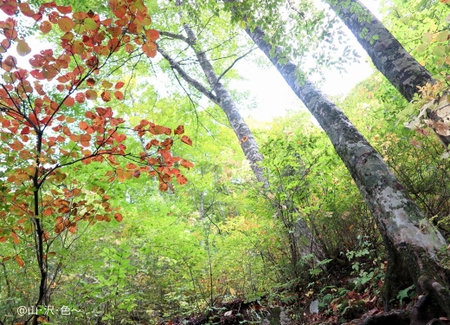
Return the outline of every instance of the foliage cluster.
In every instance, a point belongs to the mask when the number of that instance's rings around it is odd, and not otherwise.
[[[156,56],[158,32],[149,27],[150,17],[142,1],[130,2],[110,1],[111,13],[103,6],[101,14],[79,11],[72,13],[70,7],[47,4],[36,9],[13,0],[7,0],[1,9],[10,17],[0,23],[4,36],[1,42],[2,61],[0,175],[0,284],[0,325],[27,321],[31,314],[18,314],[18,307],[55,306],[49,321],[56,324],[158,324],[183,314],[200,313],[237,298],[251,302],[264,298],[268,305],[285,305],[296,322],[314,321],[314,315],[304,313],[317,298],[319,311],[331,322],[343,322],[359,316],[368,308],[381,308],[379,298],[386,263],[377,227],[346,169],[319,128],[311,126],[308,115],[298,111],[268,124],[255,123],[255,134],[265,158],[262,163],[269,183],[267,189],[256,183],[222,112],[208,105],[197,111],[192,99],[171,89],[164,93],[147,77],[150,64],[142,58]],[[403,127],[406,103],[378,73],[358,85],[346,99],[335,99],[358,127],[372,142],[420,206],[448,239],[450,235],[449,160],[443,159],[440,145],[424,127],[414,131]],[[446,22],[440,21],[449,8],[418,0],[407,6],[403,1],[393,1],[387,20],[400,41],[418,40],[410,45],[419,59],[446,83],[448,60]],[[223,70],[235,61],[230,57],[244,42],[237,31],[221,28],[225,17],[207,2],[207,10],[198,10],[199,1],[190,8],[195,25],[211,21],[216,25],[199,36],[209,47],[217,68]],[[19,68],[24,63],[9,52],[14,47],[19,55],[26,56],[32,49],[23,36],[33,31],[17,23],[13,16],[18,10],[37,22],[39,30],[63,41],[56,48],[35,54],[29,61],[31,69]],[[262,15],[254,21],[270,28],[274,21],[264,21],[270,11],[282,15],[275,0],[264,11],[256,11],[261,2],[250,1],[239,4]],[[313,19],[329,17],[319,10],[307,17],[298,36],[320,29]],[[187,18],[161,15],[160,23],[175,32]],[[396,304],[402,305],[415,296],[412,287],[398,293]],[[279,32],[272,28],[274,40],[299,27],[287,24]],[[179,52],[178,60],[190,66],[188,50]],[[312,43],[331,39],[327,28]],[[302,226],[313,230],[314,239],[302,235]],[[151,8],[170,8],[172,3],[159,2]],[[229,38],[220,46],[211,45],[213,39]],[[419,16],[410,12],[411,7],[424,6]],[[37,320],[44,322],[45,308],[37,312]],[[406,30],[401,23],[404,19],[414,29]],[[296,50],[287,42],[286,54]],[[194,142],[183,133],[195,134]],[[163,62],[161,72],[170,68]],[[62,316],[62,307],[70,311]]]

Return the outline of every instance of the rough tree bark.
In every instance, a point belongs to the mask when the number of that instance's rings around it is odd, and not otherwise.
[[[237,137],[241,147],[258,181],[262,183],[265,190],[269,185],[269,180],[265,177],[263,169],[259,164],[263,159],[263,155],[259,151],[258,145],[250,129],[242,117],[236,104],[231,95],[226,88],[220,81],[220,77],[216,73],[205,52],[196,42],[197,38],[194,32],[189,25],[184,24],[183,28],[187,36],[160,31],[160,34],[169,38],[181,40],[190,46],[194,52],[201,68],[208,82],[209,87],[207,87],[188,75],[174,59],[158,44],[158,52],[169,62],[171,66],[185,81],[207,97],[216,104],[224,111],[231,126]],[[305,256],[312,253],[320,260],[326,257],[323,249],[316,239],[311,230],[303,219],[300,217],[295,227],[296,237],[296,243],[291,243],[296,251],[290,253],[294,255]],[[278,212],[279,206],[273,206]]]
[[[388,265],[388,274],[396,270],[407,269],[409,276],[409,281],[415,283],[417,292],[437,302],[445,314],[450,315],[450,275],[449,268],[444,266],[450,260],[450,255],[447,249],[447,244],[442,236],[426,218],[385,163],[381,157],[341,111],[308,80],[303,83],[299,82],[298,76],[301,72],[296,65],[288,61],[286,64],[279,64],[277,56],[279,49],[275,49],[275,55],[270,58],[271,45],[266,41],[264,32],[259,28],[250,31],[247,27],[246,32],[271,61],[295,93],[303,102],[327,134],[336,150],[349,171],[368,205],[381,233],[391,261]],[[388,290],[385,298],[388,302],[398,292],[392,292]],[[386,280],[391,280],[387,275]],[[392,263],[393,259],[397,265]]]
[[[414,95],[419,94],[419,88],[427,84],[434,84],[436,81],[428,70],[418,63],[380,21],[358,0],[327,0],[330,6],[351,31],[371,58],[376,67],[401,94],[406,100],[411,101]],[[436,133],[439,138],[447,148],[450,143],[450,136]],[[429,112],[429,116],[434,122],[438,122],[442,119],[436,114]]]

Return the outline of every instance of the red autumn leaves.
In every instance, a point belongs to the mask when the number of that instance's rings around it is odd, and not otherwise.
[[[107,194],[101,193],[101,200],[96,203],[103,207],[104,214],[90,213],[92,204],[82,198],[89,193],[83,184],[74,183],[72,189],[61,188],[67,176],[63,168],[77,163],[106,162],[113,168],[105,175],[108,181],[116,179],[122,181],[145,174],[159,180],[159,188],[163,191],[172,188],[172,179],[176,179],[179,184],[184,184],[188,181],[178,168],[191,168],[194,164],[180,157],[172,156],[172,147],[176,139],[191,146],[192,140],[184,134],[184,128],[180,125],[175,130],[143,119],[135,128],[126,127],[125,119],[115,116],[111,107],[98,107],[79,113],[87,109],[86,101],[109,103],[126,99],[123,92],[124,82],[102,78],[101,73],[112,56],[119,51],[127,53],[140,50],[150,57],[157,55],[155,42],[159,36],[158,31],[148,28],[152,21],[142,0],[108,0],[114,18],[104,18],[92,12],[72,12],[71,6],[59,6],[53,2],[47,3],[34,10],[26,3],[20,3],[16,0],[1,0],[0,9],[10,17],[0,22],[0,46],[2,78],[0,89],[0,135],[2,142],[0,154],[8,154],[8,169],[4,176],[13,190],[6,192],[10,200],[0,202],[12,207],[7,213],[13,213],[18,221],[8,229],[0,229],[0,243],[9,240],[14,244],[20,243],[20,235],[29,235],[30,229],[26,230],[21,224],[32,216],[38,220],[53,221],[53,237],[65,231],[75,234],[79,220],[98,221],[122,220],[122,215],[109,206]],[[59,50],[44,49],[29,59],[30,70],[19,68],[20,62],[14,55],[8,55],[8,51],[13,45],[18,55],[25,56],[31,52],[30,44],[18,36],[16,17],[22,15],[34,20],[45,35],[54,29],[60,30]],[[143,139],[144,147],[140,153],[131,150],[133,140],[127,141],[130,136]],[[28,205],[29,197],[40,191],[38,213]],[[50,230],[46,230],[40,235],[45,242],[51,237]],[[44,182],[49,182],[55,189],[43,189]],[[24,263],[17,254],[14,258],[21,267]],[[126,163],[122,159],[132,159]]]

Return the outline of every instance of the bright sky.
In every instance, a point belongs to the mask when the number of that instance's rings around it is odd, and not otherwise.
[[[249,90],[249,97],[245,104],[254,107],[247,110],[242,110],[243,117],[250,116],[255,119],[266,120],[270,120],[275,117],[284,115],[287,110],[296,110],[302,107],[301,103],[275,68],[271,66],[267,69],[261,69],[246,62],[244,63],[238,63],[237,67],[246,79],[235,83],[234,87]],[[347,94],[355,84],[367,78],[373,71],[366,54],[359,45],[356,40],[353,40],[353,46],[358,49],[361,56],[361,62],[347,67],[347,73],[341,75],[336,71],[329,71],[326,76],[326,80],[321,89],[327,95],[334,95]],[[369,9],[377,15],[379,14],[377,9],[378,5],[378,0],[361,0]],[[0,10],[0,19],[5,19],[4,14]],[[32,48],[36,48],[34,42],[29,40]],[[42,48],[41,44],[37,48]],[[353,35],[349,34],[353,38]]]
[[[255,119],[266,120],[270,120],[275,117],[284,115],[287,110],[295,110],[300,108],[302,104],[275,68],[271,67],[265,70],[250,67],[245,62],[245,68],[242,64],[239,68],[247,79],[242,82],[242,87],[247,87],[251,84],[251,88],[249,102],[256,103],[256,108],[241,111],[244,117],[249,116]],[[370,59],[353,36],[349,30],[349,33],[353,45],[361,56],[359,64],[355,63],[348,67],[346,73],[341,74],[336,71],[328,71],[325,77],[326,81],[320,88],[326,95],[330,96],[346,94],[359,82],[370,76],[373,72],[370,62]],[[379,1],[375,0],[360,0],[379,18],[378,5]]]

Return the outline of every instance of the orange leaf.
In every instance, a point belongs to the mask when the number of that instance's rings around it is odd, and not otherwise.
[[[68,97],[64,100],[63,104],[68,107],[72,107],[75,103],[75,102],[74,98],[70,97]]]
[[[51,31],[52,27],[51,23],[47,21],[43,21],[40,25],[39,27],[42,33],[45,34],[49,33]]]
[[[89,126],[86,122],[82,121],[80,121],[79,124],[79,128],[82,130],[86,130]]]
[[[182,159],[180,161],[180,165],[184,167],[190,169],[188,168],[194,167],[194,164],[186,160]]]
[[[17,255],[15,255],[15,259],[19,266],[19,267],[23,267],[25,264],[23,260]]]
[[[115,89],[119,89],[123,87],[124,86],[124,82],[117,82],[115,86]]]
[[[126,166],[127,169],[133,170],[137,168],[137,167],[138,166],[133,163],[127,163]]]
[[[67,228],[72,234],[76,234],[75,233],[77,229],[77,227],[76,223],[72,222],[74,223],[71,223]]]
[[[5,235],[1,236],[0,237],[0,243],[5,242],[6,241],[8,237]]]
[[[28,17],[32,18],[36,21],[39,21],[42,17],[42,15],[43,14],[34,12],[30,7],[28,3],[24,2],[26,3],[20,3],[19,6],[20,9],[23,14]]]
[[[146,30],[145,33],[147,40],[155,42],[159,37],[160,35],[158,31],[153,29],[148,29],[150,30]]]
[[[19,242],[19,237],[17,235],[13,230],[11,233],[11,235],[13,239],[14,244],[19,244],[20,240]]]
[[[119,100],[123,100],[124,98],[124,96],[122,92],[120,91],[115,91],[114,94],[115,98]]]
[[[58,234],[62,232],[64,230],[65,226],[63,222],[59,222],[55,225],[54,230],[56,234]]]
[[[90,100],[94,100],[97,99],[97,95],[96,91],[92,90],[88,90],[84,93],[86,94],[86,98]]]
[[[15,14],[17,10],[17,7],[18,5],[16,0],[5,0],[7,1],[2,1],[2,4],[0,5],[0,9],[4,11],[7,15],[11,16]]]
[[[121,6],[117,8],[118,9],[113,10],[114,15],[118,18],[121,18],[125,16],[126,12],[126,8],[125,6]]]
[[[122,215],[120,213],[116,213],[115,212],[114,217],[118,222],[121,222],[123,219]]]
[[[155,57],[157,52],[157,48],[155,44],[152,42],[147,42],[142,45],[142,49],[147,56],[151,58],[153,58]]]
[[[20,141],[16,140],[12,143],[8,145],[14,150],[18,151],[22,149],[23,149],[23,145]]]
[[[183,125],[179,125],[174,131],[175,136],[176,135],[179,135],[184,133],[184,127]]]
[[[56,6],[56,8],[60,13],[64,14],[68,14],[72,12],[72,8],[69,4],[69,6]]]
[[[178,175],[177,178],[178,183],[181,185],[183,185],[187,183],[187,179],[186,177],[182,175]]]
[[[115,133],[114,137],[115,141],[119,143],[124,141],[126,139],[126,135],[124,134],[119,133]]]
[[[57,23],[60,29],[64,32],[68,32],[72,30],[72,29],[75,25],[74,21],[70,18],[66,17],[60,17],[62,18],[58,19]]]
[[[165,134],[166,134],[168,128],[164,126],[159,125],[155,125],[153,129],[152,128],[153,132],[152,133],[156,135]],[[170,135],[170,132],[169,133]]]
[[[42,212],[43,216],[50,216],[53,212],[54,214],[54,209],[52,208],[48,208],[46,209]]]
[[[84,103],[85,99],[85,94],[80,92],[79,94],[78,92],[75,96],[75,100],[79,103],[81,104]]]
[[[109,91],[104,91],[103,93],[102,91],[101,97],[103,100],[103,101],[107,102],[111,100],[111,95]]]
[[[185,135],[181,137],[181,141],[190,146],[192,146],[192,140],[190,138]]]
[[[84,147],[89,147],[91,138],[92,137],[88,134],[82,134],[79,136],[80,144]]]

